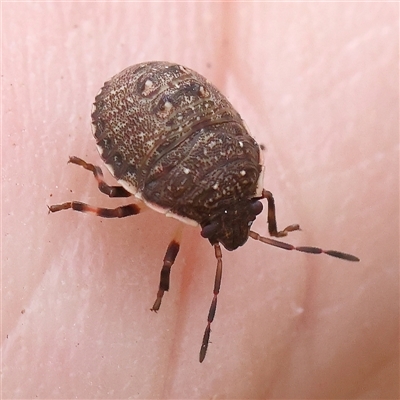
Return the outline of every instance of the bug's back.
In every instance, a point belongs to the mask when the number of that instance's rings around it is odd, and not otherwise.
[[[261,171],[259,146],[248,133],[240,116],[224,96],[201,75],[185,67],[165,62],[149,62],[127,68],[106,83],[96,98],[92,118],[95,136],[102,158],[116,178],[130,191],[148,203],[202,224],[206,216],[216,212],[227,204],[254,197]]]

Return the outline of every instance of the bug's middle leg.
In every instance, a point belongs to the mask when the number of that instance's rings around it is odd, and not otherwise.
[[[113,209],[97,207],[93,206],[77,201],[64,202],[65,203],[48,206],[49,212],[57,212],[63,210],[71,209],[77,211],[85,213],[89,213],[105,218],[121,218],[133,215],[136,215],[140,213],[141,209],[137,204],[131,204],[117,207]]]
[[[48,206],[49,212],[55,212],[70,209],[85,213],[91,213],[98,216],[106,218],[122,218],[140,213],[141,209],[137,204],[131,204],[118,207],[113,209],[96,207],[77,201],[71,201],[60,204]],[[120,186],[109,186],[104,180],[101,168],[92,164],[88,163],[78,157],[72,156],[69,159],[69,163],[72,163],[81,166],[87,170],[91,171],[98,183],[98,187],[101,192],[108,195],[110,197],[130,197],[132,194]]]
[[[282,231],[278,231],[277,228],[275,204],[273,196],[271,192],[264,189],[262,192],[262,198],[267,199],[268,205],[268,218],[267,216],[269,235],[275,237],[281,237],[285,236],[290,232],[300,230],[300,226],[297,224],[293,224],[288,226],[284,229]]]

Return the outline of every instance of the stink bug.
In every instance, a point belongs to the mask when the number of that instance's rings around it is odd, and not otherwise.
[[[222,274],[222,254],[220,244],[231,251],[245,244],[249,237],[267,244],[285,249],[315,254],[324,253],[347,261],[360,261],[357,257],[342,252],[306,246],[298,247],[260,235],[251,230],[252,223],[263,208],[261,200],[266,199],[268,206],[267,220],[270,237],[282,237],[301,228],[295,223],[280,231],[277,227],[273,194],[263,188],[263,166],[261,148],[249,133],[241,117],[225,97],[201,75],[183,66],[166,62],[148,62],[129,67],[107,81],[96,97],[92,113],[93,132],[101,158],[121,186],[109,186],[104,182],[101,168],[76,157],[70,157],[69,161],[92,172],[98,183],[99,190],[110,197],[136,196],[136,203],[111,209],[99,208],[75,201],[49,206],[51,212],[69,209],[84,212],[91,212],[104,218],[119,218],[139,214],[142,204],[168,216],[201,228],[201,236],[209,240],[214,249],[217,264],[213,295],[199,356],[200,363],[205,359],[211,331],[210,327],[215,315]],[[169,289],[170,271],[179,250],[179,239],[174,239],[169,244],[162,267],[158,293],[151,310],[156,312],[160,307],[164,293]]]

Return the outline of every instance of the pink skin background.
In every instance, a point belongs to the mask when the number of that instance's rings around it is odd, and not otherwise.
[[[328,398],[398,398],[399,303],[398,38],[398,5],[363,3],[51,3],[2,3],[2,325],[2,398]],[[362,262],[352,263],[321,255],[309,255],[275,248],[251,240],[234,252],[223,251],[223,280],[208,353],[202,365],[197,360],[211,298],[216,264],[213,248],[192,226],[184,229],[181,250],[171,273],[171,286],[157,315],[149,311],[155,299],[164,252],[179,223],[152,211],[121,220],[107,220],[71,211],[48,215],[46,205],[75,200],[108,207],[129,203],[130,199],[110,199],[100,193],[90,172],[66,162],[71,154],[101,165],[90,127],[91,103],[104,82],[129,65],[152,60],[176,61],[203,74],[227,96],[241,114],[258,142],[265,146],[265,188],[275,193],[279,229],[296,222],[304,229],[285,238],[290,243],[345,251],[358,256]],[[256,222],[253,229],[267,236],[265,213]],[[106,181],[115,185],[113,178],[105,172]]]

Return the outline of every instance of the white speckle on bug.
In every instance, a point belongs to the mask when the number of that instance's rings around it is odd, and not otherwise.
[[[245,170],[241,170],[240,173],[241,176],[245,176],[246,175],[246,171]]]
[[[213,141],[209,143],[209,146],[211,149],[215,147],[216,146],[216,142],[214,141]]]
[[[203,149],[203,153],[205,157],[207,154],[207,149]]]
[[[241,141],[239,141],[239,145],[242,149],[243,147],[243,142]]]
[[[200,86],[199,91],[200,96],[204,98],[204,97],[208,97],[209,96],[209,92],[205,90],[203,86]]]
[[[186,174],[189,174],[190,173],[190,169],[186,168],[183,168],[183,172]]]
[[[197,115],[196,120],[199,121],[200,119],[199,115],[198,117]]]
[[[183,116],[182,115],[178,115],[177,120],[182,120],[183,118]]]
[[[146,143],[147,146],[152,147],[154,146],[155,142],[155,140],[148,140]]]
[[[188,71],[184,66],[180,65],[179,66],[180,71],[187,74],[188,72]]]
[[[168,111],[172,109],[172,103],[168,101],[167,100],[164,104],[164,108],[167,112]]]
[[[217,190],[219,186],[218,183],[215,184],[211,187],[215,190]]]
[[[147,81],[146,79],[145,86],[147,89],[148,89],[152,87],[153,86],[153,82],[152,81],[148,79]]]

